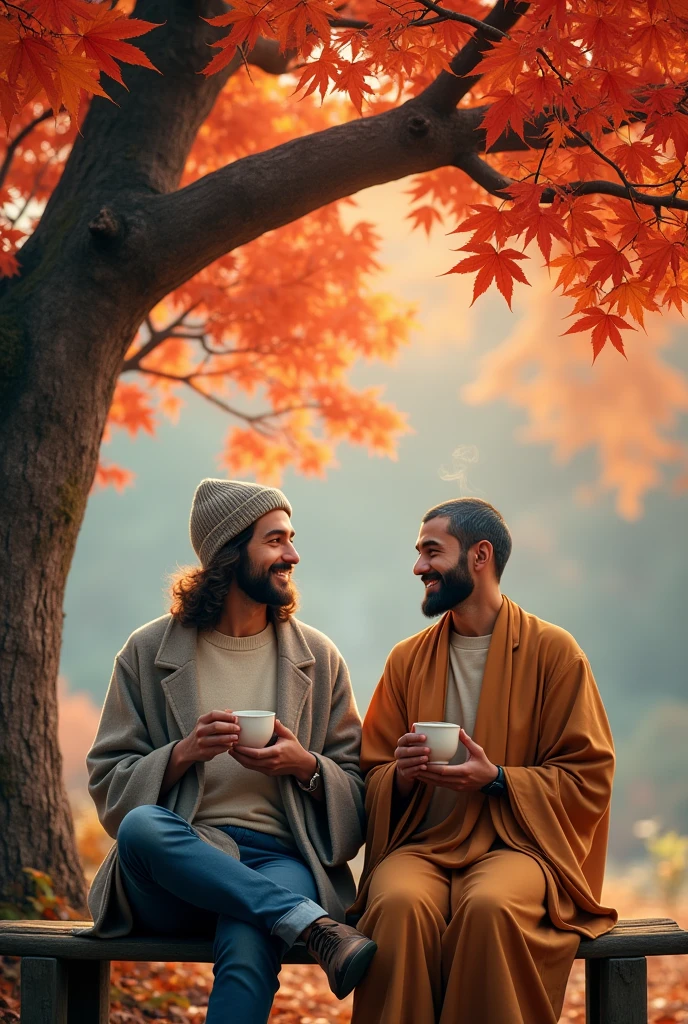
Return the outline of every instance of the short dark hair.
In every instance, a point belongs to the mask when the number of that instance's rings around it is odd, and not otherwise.
[[[500,580],[512,549],[512,538],[506,523],[501,514],[489,503],[481,499],[468,497],[449,500],[433,507],[423,516],[423,523],[439,517],[448,518],[448,532],[458,539],[463,551],[467,552],[472,546],[482,540],[488,540],[493,547],[496,576]]]

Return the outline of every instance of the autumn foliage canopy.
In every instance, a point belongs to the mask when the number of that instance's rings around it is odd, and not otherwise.
[[[688,300],[686,217],[688,209],[688,74],[685,59],[688,30],[688,0],[541,0],[493,5],[476,0],[236,0],[211,21],[218,31],[204,73],[211,76],[236,61],[246,65],[230,78],[192,148],[183,185],[244,156],[354,118],[376,116],[433,87],[460,51],[477,46],[479,53],[458,108],[479,110],[485,150],[412,179],[409,196],[411,225],[428,233],[437,226],[452,234],[458,256],[447,253],[447,273],[474,275],[474,301],[494,284],[510,307],[515,288],[527,288],[543,263],[570,305],[559,333],[589,336],[594,359],[608,343],[622,355],[629,332],[643,331],[648,313],[682,309]],[[155,307],[127,354],[110,413],[109,426],[152,432],[158,415],[177,416],[184,392],[196,392],[234,416],[222,462],[232,473],[250,469],[275,478],[289,464],[308,474],[322,472],[341,439],[360,444],[389,455],[406,421],[374,391],[356,389],[347,378],[357,359],[391,358],[407,338],[412,310],[373,289],[379,238],[342,200],[268,233],[211,264]],[[84,0],[0,0],[0,107],[8,134],[0,172],[0,272],[11,277],[20,269],[21,249],[53,191],[91,95],[107,96],[110,79],[121,84],[123,64],[140,64],[157,73],[145,53],[146,35],[161,29],[135,16],[132,3],[95,3]],[[126,483],[127,471],[101,463],[99,482]],[[251,59],[258,47],[274,55],[270,74]]]

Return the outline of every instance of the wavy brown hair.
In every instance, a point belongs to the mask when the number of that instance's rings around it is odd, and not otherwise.
[[[195,627],[202,631],[215,628],[221,618],[225,601],[236,567],[246,555],[246,548],[253,535],[254,529],[253,524],[220,549],[207,567],[199,566],[182,567],[170,579],[171,602],[170,613],[181,625]],[[289,604],[281,606],[269,606],[272,617],[278,621],[287,621],[297,609],[297,601],[295,597]]]

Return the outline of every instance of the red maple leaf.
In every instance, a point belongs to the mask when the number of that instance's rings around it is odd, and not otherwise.
[[[624,275],[632,273],[632,267],[625,254],[614,245],[605,239],[599,237],[595,238],[597,245],[588,247],[581,254],[585,259],[595,264],[586,282],[590,285],[596,283],[603,284],[611,277],[614,287],[618,286],[623,279]]]
[[[483,119],[482,126],[486,133],[486,149],[488,150],[509,126],[522,140],[524,136],[524,121],[533,113],[519,93],[500,90],[493,94],[498,97],[495,102],[490,105]]]
[[[493,280],[505,299],[510,309],[514,279],[522,283],[529,285],[523,271],[515,261],[529,258],[525,254],[513,249],[498,250],[490,243],[470,243],[461,249],[476,254],[462,260],[446,273],[466,273],[478,271],[474,286],[472,305],[480,294],[486,291]]]
[[[625,356],[625,352],[620,330],[637,330],[621,317],[610,313],[598,307],[588,307],[583,310],[583,316],[566,331],[563,335],[588,331],[592,331],[593,363],[609,339],[616,350]]]
[[[102,71],[121,85],[124,85],[120,69],[116,61],[145,67],[152,70],[157,70],[143,51],[137,47],[122,40],[145,34],[160,25],[139,19],[123,17],[115,11],[100,9],[96,17],[89,22],[82,22],[81,43],[84,53],[98,64]]]

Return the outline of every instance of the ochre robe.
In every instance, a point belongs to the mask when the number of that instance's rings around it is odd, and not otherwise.
[[[504,766],[508,795],[490,798],[479,792],[458,794],[455,808],[441,824],[417,834],[433,790],[419,782],[401,811],[394,790],[394,748],[416,720],[444,720],[451,614],[447,613],[437,624],[398,644],[391,654],[364,721],[361,764],[365,772],[368,825],[365,865],[353,913],[364,913],[359,926],[384,944],[394,941],[394,951],[380,949],[355,999],[354,1024],[432,1024],[437,1020],[463,1024],[482,1024],[489,995],[489,1024],[546,1024],[556,1021],[579,936],[597,937],[612,928],[618,918],[614,910],[600,904],[606,853],[614,756],[608,721],[587,659],[568,632],[527,613],[505,596],[490,643],[473,737],[493,763]],[[462,942],[479,950],[485,914],[478,921],[469,905],[471,898],[489,915],[491,903],[499,910],[501,884],[505,927],[482,936],[485,952],[479,965],[457,951]],[[414,890],[419,898],[413,926],[408,932],[406,918],[411,914]],[[519,994],[519,971],[526,991],[539,986],[532,996]],[[538,906],[527,908],[524,893],[531,892]],[[385,983],[391,969],[395,972],[395,985]],[[422,882],[421,861],[428,879]]]

